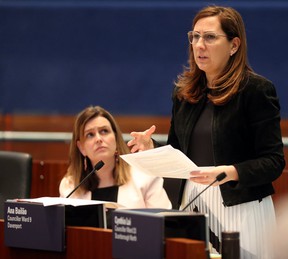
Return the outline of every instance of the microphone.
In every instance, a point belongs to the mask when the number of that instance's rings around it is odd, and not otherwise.
[[[220,173],[219,175],[217,175],[215,180],[211,183],[197,195],[196,196],[196,197],[189,202],[182,210],[183,211],[185,211],[199,196],[211,186],[216,182],[219,181],[221,181],[228,175],[224,172]]]
[[[95,166],[89,174],[74,188],[66,197],[67,198],[69,198],[79,187],[84,182],[94,173],[101,169],[104,165],[104,163],[101,159]]]

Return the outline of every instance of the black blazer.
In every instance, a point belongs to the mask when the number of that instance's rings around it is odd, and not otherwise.
[[[255,200],[260,200],[265,197],[274,193],[272,182],[280,176],[285,166],[283,147],[280,125],[280,107],[275,88],[273,84],[262,76],[251,74],[246,84],[242,87],[240,92],[226,104],[222,106],[214,106],[213,120],[212,125],[212,137],[214,157],[214,166],[223,165],[234,165],[238,172],[239,176],[239,181],[231,181],[221,185],[220,188],[225,207]],[[190,139],[195,124],[206,102],[206,97],[202,98],[197,104],[191,104],[184,101],[179,101],[174,95],[171,124],[167,143],[180,150],[187,155],[188,146],[193,144]],[[181,192],[180,201],[182,196]]]

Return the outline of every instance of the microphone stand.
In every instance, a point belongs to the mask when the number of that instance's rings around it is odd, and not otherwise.
[[[198,194],[197,194],[195,198],[190,201],[182,210],[183,211],[185,211],[199,196],[211,186],[216,182],[219,181],[223,180],[226,176],[227,176],[225,172],[220,173],[219,175],[217,175],[215,180],[211,183],[204,189]]]
[[[104,166],[104,163],[101,159],[95,166],[89,174],[74,188],[66,197],[67,198],[69,198],[79,187],[84,182],[94,173],[99,170]]]

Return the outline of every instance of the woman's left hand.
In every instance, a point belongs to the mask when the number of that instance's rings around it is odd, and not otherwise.
[[[208,185],[215,181],[217,176],[222,173],[226,173],[226,177],[220,181],[216,181],[213,185],[213,186],[217,186],[229,181],[233,180],[234,181],[238,181],[238,174],[236,169],[234,166],[230,165],[231,166],[220,166],[212,167],[208,169],[201,171],[194,171],[190,173],[190,177],[189,180],[200,184]]]

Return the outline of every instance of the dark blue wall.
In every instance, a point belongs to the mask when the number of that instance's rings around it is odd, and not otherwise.
[[[191,28],[192,18],[197,11],[209,2],[203,1],[187,3],[175,2],[136,2],[132,3],[114,2],[66,2],[60,3],[53,1],[49,3],[41,2],[32,3],[5,1],[0,3],[0,113],[63,113],[74,114],[89,104],[100,104],[115,114],[170,115],[171,103],[170,98],[173,82],[186,63],[188,43],[186,35]],[[215,2],[216,3],[233,6],[241,13],[246,24],[250,62],[255,71],[269,78],[275,83],[280,98],[282,118],[288,118],[288,89],[287,85],[288,65],[288,3],[268,1],[250,2],[231,1]]]

